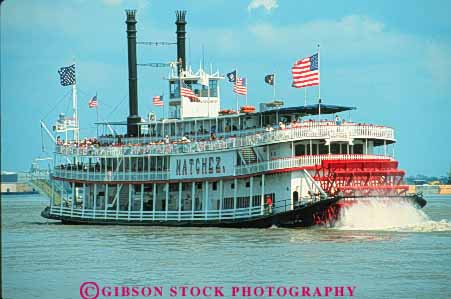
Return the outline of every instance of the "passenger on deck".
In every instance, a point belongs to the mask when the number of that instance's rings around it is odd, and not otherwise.
[[[181,142],[184,143],[190,143],[191,142],[189,138],[185,135],[185,136],[182,137]]]

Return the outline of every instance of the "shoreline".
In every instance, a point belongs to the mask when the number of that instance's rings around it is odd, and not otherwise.
[[[449,195],[451,195],[451,185],[409,185],[408,193],[413,193],[422,192],[425,194]]]

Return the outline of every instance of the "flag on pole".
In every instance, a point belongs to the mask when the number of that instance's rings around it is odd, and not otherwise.
[[[314,86],[319,85],[319,68],[318,53],[317,53],[309,57],[296,61],[292,68],[293,81],[292,86],[296,88],[302,88],[310,86]]]
[[[190,99],[192,103],[193,102],[198,102],[199,100],[199,99],[194,93],[191,89],[186,86],[187,87],[181,87],[181,95],[182,97],[186,97]]]
[[[90,108],[96,108],[98,106],[97,97],[98,96],[94,96],[90,101],[89,99],[88,106]]]
[[[75,68],[75,64],[72,65],[67,67],[61,67],[58,71],[58,72],[60,76],[60,82],[62,86],[76,85]]]
[[[234,85],[234,92],[241,95],[245,95],[247,94],[246,79],[244,78],[236,78],[236,81]]]
[[[269,74],[265,76],[264,80],[267,84],[272,85],[274,85],[274,74]]]
[[[163,95],[159,96],[154,96],[152,101],[153,105],[158,106],[164,106],[163,97]]]
[[[236,82],[236,70],[235,70],[231,72],[226,75],[228,79],[229,82]]]

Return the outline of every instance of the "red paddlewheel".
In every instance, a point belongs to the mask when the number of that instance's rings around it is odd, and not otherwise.
[[[319,182],[324,191],[331,196],[341,195],[342,196],[376,196],[399,195],[403,194],[408,190],[408,186],[402,184],[405,172],[397,168],[399,162],[389,159],[370,159],[366,160],[323,160],[321,165],[316,165],[314,179]]]
[[[315,226],[316,225],[333,225],[334,222],[338,219],[340,208],[340,206],[336,205],[331,205],[326,209],[322,211],[314,213],[313,216]]]

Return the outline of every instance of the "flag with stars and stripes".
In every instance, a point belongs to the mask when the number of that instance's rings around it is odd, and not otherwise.
[[[154,96],[152,101],[153,105],[158,106],[164,106],[163,98],[162,94],[161,96]]]
[[[292,86],[296,88],[302,88],[310,86],[314,86],[319,85],[319,57],[317,53],[309,57],[296,61],[292,68],[292,72],[293,80]]]
[[[242,95],[246,95],[247,93],[246,80],[245,78],[241,78],[237,77],[235,82],[233,91],[238,94]]]
[[[58,72],[60,76],[60,82],[62,86],[74,85],[76,84],[75,69],[75,64],[72,65],[67,67],[62,67]]]
[[[97,99],[97,95],[95,96],[90,100],[89,99],[88,106],[90,108],[96,108],[98,105]]]
[[[187,86],[183,87],[181,87],[181,95],[182,97],[186,97],[190,99],[192,103],[193,102],[198,102],[199,100],[198,96]]]

